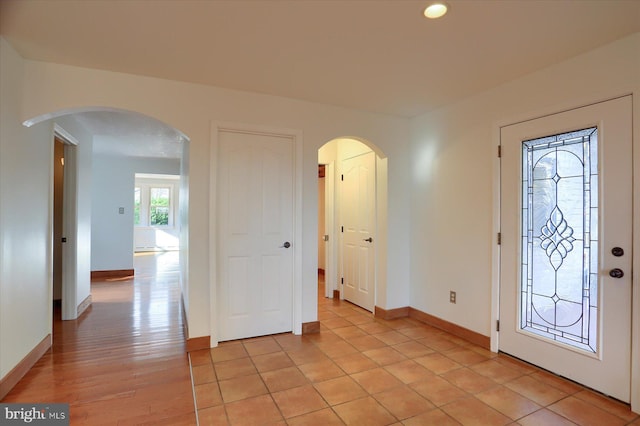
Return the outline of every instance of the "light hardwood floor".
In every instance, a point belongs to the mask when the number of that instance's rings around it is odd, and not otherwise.
[[[54,323],[53,346],[1,402],[69,403],[71,425],[196,425],[196,420],[188,357],[185,349],[176,253],[169,252],[164,254],[136,256],[135,260],[136,278],[105,281],[93,281],[92,286],[93,305],[76,321],[59,321],[59,312]]]

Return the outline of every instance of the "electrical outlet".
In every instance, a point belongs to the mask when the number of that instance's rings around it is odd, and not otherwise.
[[[456,304],[456,292],[454,291],[450,291],[450,303]]]

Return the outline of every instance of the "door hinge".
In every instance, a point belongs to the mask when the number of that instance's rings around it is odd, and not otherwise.
[[[324,234],[323,239],[325,242],[328,241],[329,241],[329,235],[325,235]]]
[[[498,151],[497,149],[498,158],[501,158],[501,145],[498,145]]]
[[[341,226],[341,231],[343,234],[344,230],[344,226]]]
[[[499,332],[500,330],[500,320],[496,320],[496,331]]]
[[[501,245],[501,233],[499,233],[501,232],[497,233],[497,244],[500,245]]]
[[[344,181],[344,176],[342,173],[341,177],[341,181]]]
[[[345,278],[341,277],[341,284],[344,284],[344,279]]]

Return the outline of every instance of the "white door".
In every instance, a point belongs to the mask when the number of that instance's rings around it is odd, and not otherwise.
[[[373,151],[342,161],[341,203],[342,251],[342,271],[344,298],[349,301],[368,310],[373,312],[375,301],[375,236],[376,216],[375,183],[375,155]]]
[[[291,331],[293,322],[293,266],[294,194],[293,163],[294,141],[291,137],[229,131],[219,131],[218,180],[218,254],[219,262],[218,325],[220,341]]]
[[[504,127],[501,131],[502,156],[501,161],[501,265],[499,346],[501,350],[626,402],[630,401],[632,205],[632,172],[631,97],[628,96]]]

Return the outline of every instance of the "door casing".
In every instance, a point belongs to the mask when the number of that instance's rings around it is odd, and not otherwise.
[[[337,260],[335,254],[335,246],[333,241],[338,236],[335,232],[335,209],[334,205],[335,193],[335,161],[332,161],[325,165],[326,169],[325,176],[325,211],[324,213],[325,221],[324,225],[325,233],[330,239],[324,243],[325,253],[325,298],[333,298],[333,291],[337,289],[336,272],[338,268],[336,264]]]
[[[77,287],[77,267],[78,263],[77,254],[77,207],[78,188],[77,179],[77,157],[76,152],[78,141],[70,134],[58,125],[54,124],[54,136],[64,142],[64,156],[65,160],[63,190],[64,195],[63,202],[63,234],[67,242],[62,245],[62,320],[72,320],[78,318]],[[53,209],[53,200],[51,204]]]
[[[219,144],[219,133],[223,131],[243,132],[293,138],[294,144],[294,212],[293,243],[291,247],[293,251],[293,310],[292,326],[294,334],[302,334],[302,328],[302,224],[302,132],[297,130],[275,128],[242,123],[222,122],[212,122],[211,127],[209,204],[209,249],[210,315],[210,347],[216,347],[219,342],[219,333],[217,317],[218,291],[218,253],[217,249],[218,239],[216,216],[219,207],[217,190],[218,186],[217,173],[219,158],[218,150]]]

